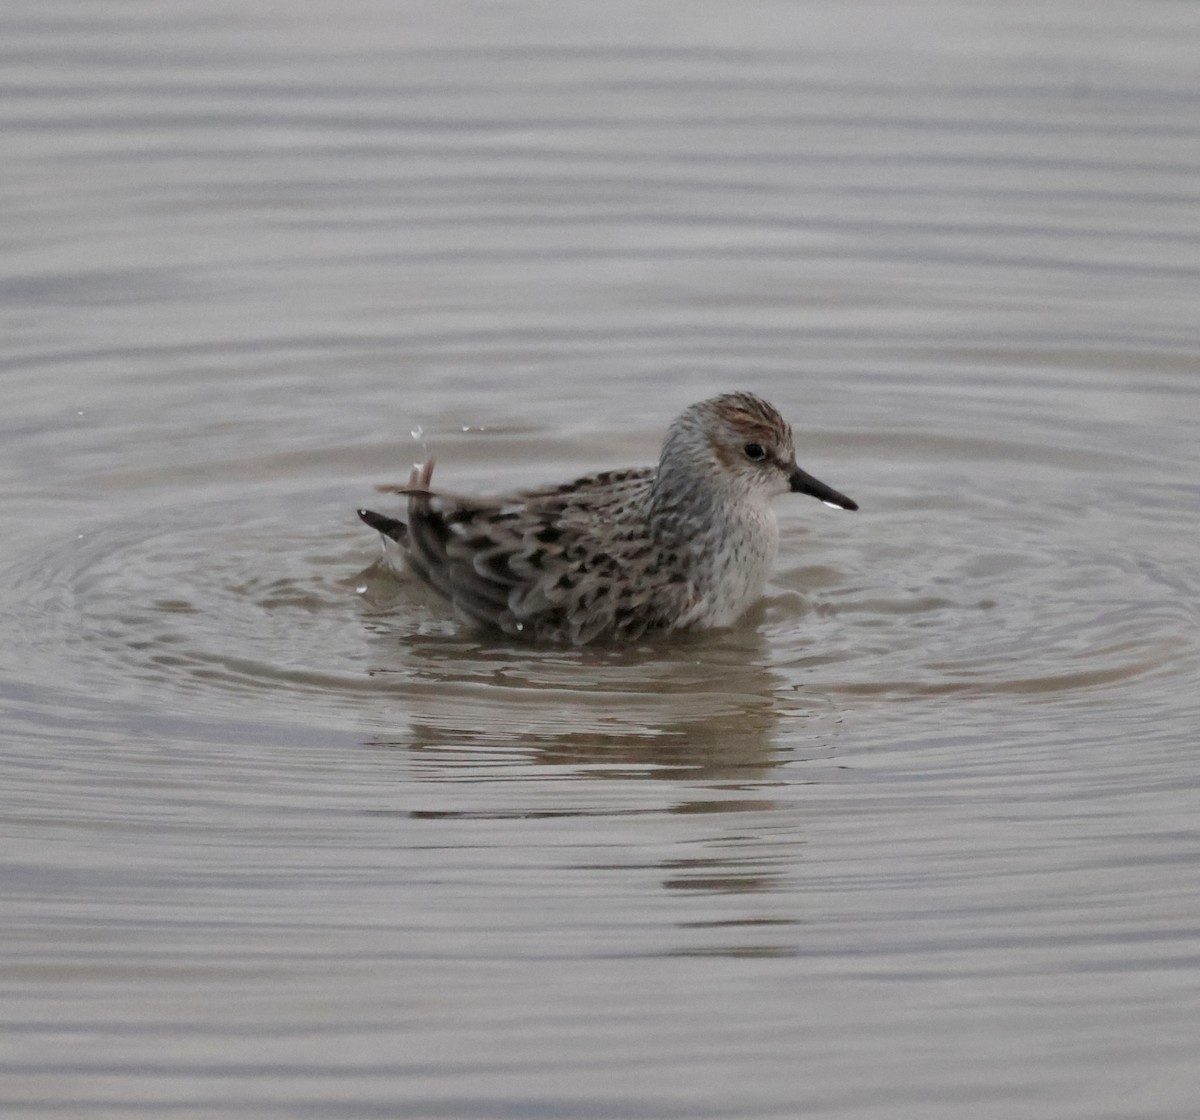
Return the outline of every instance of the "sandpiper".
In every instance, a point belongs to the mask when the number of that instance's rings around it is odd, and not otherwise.
[[[833,507],[856,511],[857,504],[796,466],[791,428],[772,405],[752,393],[735,391],[690,406],[670,425],[657,466],[600,472],[560,485],[497,497],[461,497],[431,491],[433,460],[414,469],[408,486],[389,488],[407,497],[406,521],[360,508],[359,517],[400,549],[409,568],[450,603],[465,621],[516,636],[575,645],[635,639],[648,632],[729,626],[760,598],[777,553],[778,526],[769,500],[788,491],[810,495]]]

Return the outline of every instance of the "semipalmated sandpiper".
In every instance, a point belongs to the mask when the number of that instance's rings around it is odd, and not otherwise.
[[[771,404],[751,393],[737,391],[691,405],[669,427],[658,466],[599,472],[561,485],[495,497],[462,497],[431,491],[433,460],[414,469],[408,486],[389,488],[408,498],[405,521],[360,508],[359,517],[385,537],[385,549],[402,554],[408,568],[450,603],[464,620],[515,636],[571,644],[635,639],[648,632],[730,626],[761,596],[776,555],[779,529],[769,500],[786,492],[808,494],[843,510],[857,510],[857,504],[796,466],[791,428]]]

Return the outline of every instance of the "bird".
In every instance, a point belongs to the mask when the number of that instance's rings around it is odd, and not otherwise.
[[[657,465],[593,473],[562,484],[493,497],[459,496],[432,490],[433,459],[414,467],[407,487],[380,487],[408,499],[404,520],[358,508],[359,519],[382,535],[386,555],[399,552],[410,570],[450,605],[463,622],[512,637],[563,645],[630,642],[652,633],[729,627],[761,597],[778,551],[778,526],[770,500],[787,492],[809,495],[841,510],[856,511],[858,504],[796,466],[792,429],[775,407],[751,392],[729,392],[689,406],[669,426]]]

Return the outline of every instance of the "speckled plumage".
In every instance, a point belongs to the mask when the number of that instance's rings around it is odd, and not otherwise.
[[[414,470],[409,485],[395,491],[408,497],[406,522],[361,509],[358,516],[401,549],[408,567],[470,622],[517,636],[580,645],[599,640],[630,640],[652,631],[731,625],[761,595],[776,555],[779,530],[769,500],[788,491],[807,493],[842,509],[858,509],[854,502],[796,468],[791,428],[769,402],[745,392],[725,394],[690,406],[669,427],[658,466],[601,472],[557,486],[491,498],[460,497],[431,491],[433,460]]]

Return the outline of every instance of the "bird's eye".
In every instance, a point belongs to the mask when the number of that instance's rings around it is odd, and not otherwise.
[[[760,444],[756,442],[750,442],[745,445],[743,449],[744,453],[749,460],[757,462],[766,458],[767,453],[764,447]]]

